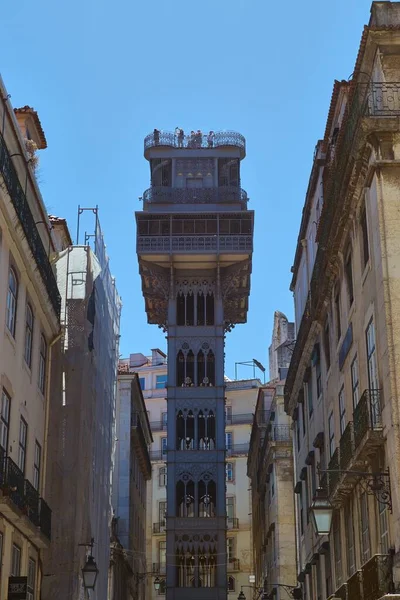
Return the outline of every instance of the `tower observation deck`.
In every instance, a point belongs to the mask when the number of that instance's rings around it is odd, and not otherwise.
[[[250,284],[254,213],[247,209],[247,194],[240,186],[240,164],[245,155],[245,140],[240,134],[233,132],[216,132],[208,135],[196,134],[188,136],[154,130],[145,140],[144,153],[150,164],[151,187],[143,193],[143,210],[136,213],[137,231],[137,251],[148,322],[159,325],[167,332],[168,348],[167,419],[167,529],[166,588],[167,600],[227,600],[225,465],[225,415],[224,348],[225,334],[236,324],[246,322]]]

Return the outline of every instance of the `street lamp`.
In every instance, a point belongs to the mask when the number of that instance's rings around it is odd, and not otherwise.
[[[326,492],[323,488],[319,487],[316,491],[313,501],[310,508],[314,529],[318,535],[329,535],[331,529],[333,513],[333,507]]]
[[[158,591],[160,588],[161,583],[159,577],[156,577],[154,581],[154,587],[155,591]]]
[[[98,574],[98,568],[93,556],[90,554],[87,559],[85,566],[82,568],[83,584],[85,589],[94,589],[96,582]]]

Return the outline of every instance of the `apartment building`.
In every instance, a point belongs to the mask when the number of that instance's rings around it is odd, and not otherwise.
[[[400,506],[399,413],[398,409],[400,316],[398,267],[400,263],[398,206],[399,172],[400,58],[400,2],[373,2],[369,24],[364,28],[352,78],[347,81],[335,81],[324,136],[317,144],[304,207],[293,268],[292,288],[295,304],[297,339],[285,385],[285,409],[294,421],[294,460],[297,526],[298,577],[306,599],[342,598],[347,600],[394,598],[390,593],[400,589]],[[312,522],[313,499],[318,487],[327,507],[333,509],[330,535],[317,534]]]
[[[30,600],[38,598],[44,575],[42,565],[43,552],[50,547],[52,523],[52,507],[47,495],[45,466],[47,452],[47,418],[50,398],[57,387],[54,377],[60,358],[60,297],[50,261],[55,246],[44,203],[38,187],[35,171],[39,158],[39,151],[47,147],[46,139],[37,112],[28,106],[13,110],[4,83],[0,79],[0,562],[1,566],[0,597],[7,598],[16,584]]]
[[[229,597],[236,598],[242,585],[249,585],[249,577],[253,572],[253,565],[251,531],[251,495],[249,481],[247,477],[247,458],[251,428],[258,390],[261,383],[258,379],[231,381],[226,379],[226,422],[225,431],[226,453],[226,504],[227,526],[227,589]],[[166,462],[167,434],[167,410],[166,391],[167,361],[166,356],[160,349],[153,349],[151,357],[140,354],[131,354],[129,359],[121,359],[119,370],[119,382],[127,377],[126,372],[130,372],[131,377],[137,374],[145,401],[153,438],[150,454],[152,466],[152,478],[148,485],[147,496],[147,592],[152,600],[156,600],[166,594],[165,581],[167,560],[166,549],[166,502],[167,480]],[[156,579],[160,582],[160,586],[153,586]]]

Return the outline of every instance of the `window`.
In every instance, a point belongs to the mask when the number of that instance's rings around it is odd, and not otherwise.
[[[346,415],[345,402],[344,385],[343,385],[340,390],[339,395],[339,409],[340,429],[340,433],[342,436],[346,426]]]
[[[366,330],[367,359],[368,363],[368,369],[369,389],[379,389],[378,373],[377,364],[376,354],[375,335],[374,324],[372,318]]]
[[[333,589],[332,580],[332,579],[331,556],[329,552],[325,555],[325,573],[326,593],[326,597],[329,597],[332,593],[332,587]]]
[[[234,467],[232,462],[227,462],[226,465],[226,480],[227,482],[231,482],[234,481]]]
[[[159,542],[159,558],[160,572],[165,572],[166,564],[166,541],[164,540]]]
[[[300,425],[300,420],[299,415],[297,412],[295,421],[296,423],[296,433],[297,445],[297,449],[299,452],[301,445],[301,439],[300,430],[301,432]]]
[[[27,600],[34,600],[35,596],[36,576],[36,563],[33,559],[29,558],[28,567],[28,572],[27,583],[28,589],[27,596]]]
[[[226,514],[228,519],[233,519],[235,516],[235,501],[234,497],[228,497],[230,496],[226,497]]]
[[[364,269],[369,261],[369,249],[368,228],[366,210],[365,204],[361,213],[360,221],[360,225],[362,240],[362,247],[361,245],[362,253],[361,251],[362,259],[362,265]]]
[[[302,425],[302,429],[303,437],[305,436],[306,430],[306,421],[305,410],[304,401],[299,404],[301,405],[301,413]],[[304,400],[304,396],[303,399]]]
[[[10,398],[3,388],[2,395],[1,407],[0,422],[0,445],[3,450],[7,453],[8,442],[9,428],[10,402]]]
[[[227,424],[231,424],[232,422],[232,407],[230,406],[226,406],[225,409],[225,423]]]
[[[15,544],[14,545],[13,543],[12,550],[11,572],[10,574],[17,577],[20,576],[21,560],[21,548]]]
[[[226,450],[232,450],[233,434],[232,432],[225,432],[225,438]]]
[[[378,501],[379,523],[380,543],[380,547],[379,552],[382,554],[387,554],[389,551],[389,540],[388,523],[387,514],[388,506]]]
[[[317,486],[316,485],[316,471],[315,458],[313,458],[310,466],[311,476],[311,489],[312,497],[314,497],[316,490]]]
[[[231,576],[229,576],[228,579],[228,592],[235,592],[235,578]]]
[[[340,299],[340,289],[336,289],[335,302],[335,308],[336,330],[336,335],[337,341],[338,343],[341,337],[341,320]]]
[[[166,430],[167,428],[167,412],[163,412],[161,415],[162,427],[163,430]]]
[[[167,379],[167,374],[163,374],[165,375],[157,375],[156,378],[156,389],[162,389],[166,387]]]
[[[26,306],[25,336],[25,342],[24,355],[25,361],[28,367],[31,368],[32,358],[33,328],[34,320],[32,308],[29,302]]]
[[[270,490],[271,500],[274,496],[275,490],[275,474],[274,467],[272,464],[272,470],[270,474]]]
[[[165,455],[167,454],[167,439],[168,438],[165,437],[161,438],[161,446],[162,454]]]
[[[350,250],[346,258],[345,267],[345,275],[347,287],[347,292],[349,304],[349,307],[351,307],[354,299],[353,281],[352,266],[352,256]]]
[[[41,448],[40,444],[36,441],[35,441],[34,464],[33,484],[35,488],[35,489],[39,491],[40,483],[41,461]]]
[[[12,266],[9,271],[8,286],[7,300],[6,317],[6,324],[8,329],[14,338],[15,336],[16,318],[17,310],[18,288],[18,280],[15,272]]]
[[[232,562],[235,558],[235,539],[232,537],[228,537],[227,540],[227,558],[228,562]]]
[[[166,523],[167,503],[166,501],[160,501],[159,504],[159,520],[160,526],[164,526],[165,528]]]
[[[359,384],[358,363],[357,354],[353,360],[351,364],[351,372],[352,392],[353,408],[355,408],[359,401]]]
[[[354,527],[353,520],[353,511],[351,502],[350,501],[344,514],[345,518],[346,538],[347,560],[347,565],[348,577],[352,576],[356,570],[355,547]]]
[[[370,544],[369,525],[368,502],[368,498],[367,493],[363,492],[360,497],[360,504],[361,526],[361,560],[362,564],[368,561],[370,557]]]
[[[335,571],[336,587],[339,588],[342,582],[342,561],[341,546],[340,523],[340,516],[337,514],[333,522],[333,537],[334,547],[335,567]]]
[[[167,468],[165,467],[160,467],[159,470],[159,487],[166,487],[167,483]]]
[[[306,384],[307,393],[308,409],[310,419],[313,413],[313,386],[312,369],[310,369],[309,372],[309,378]]]
[[[39,365],[39,378],[38,382],[40,391],[44,394],[45,390],[46,374],[47,347],[47,344],[44,336],[42,333],[40,341]]]
[[[144,377],[140,377],[139,379],[139,383],[142,391],[145,390],[145,379]]]
[[[329,371],[330,366],[331,362],[330,353],[330,333],[329,322],[327,318],[324,329],[324,346],[326,365],[326,371]]]
[[[329,448],[330,458],[331,458],[335,450],[334,429],[334,423],[333,412],[332,410],[328,417],[328,421],[329,441]]]
[[[25,460],[26,456],[27,434],[27,424],[21,416],[20,421],[19,435],[18,456],[18,466],[22,473],[25,473]]]

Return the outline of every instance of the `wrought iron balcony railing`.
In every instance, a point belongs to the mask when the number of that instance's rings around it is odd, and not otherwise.
[[[165,451],[161,450],[153,450],[149,452],[150,458],[150,460],[153,461],[166,461],[167,459],[167,454]]]
[[[290,425],[273,425],[269,430],[267,434],[269,441],[276,442],[287,442],[291,441],[292,437],[292,431]]]
[[[28,244],[33,256],[52,305],[57,316],[60,317],[61,299],[55,276],[41,238],[28,202],[22,187],[16,170],[2,134],[0,132],[0,173],[3,178],[4,183],[27,240]]]
[[[227,517],[227,529],[230,530],[234,530],[239,529],[239,519],[234,517]]]
[[[349,464],[354,452],[354,446],[353,423],[349,422],[346,427],[340,439],[340,469],[346,470]]]
[[[166,532],[166,522],[164,519],[164,521],[157,523],[153,523],[153,534],[165,534]]]
[[[178,188],[163,186],[153,186],[144,192],[143,197],[143,202],[154,203],[193,204],[241,203],[244,209],[248,200],[247,193],[239,187],[233,186],[229,186],[194,188]]]
[[[362,600],[363,597],[362,592],[362,586],[361,582],[362,578],[362,574],[361,571],[356,571],[349,579],[347,582],[347,586],[348,598],[352,600]]]
[[[382,430],[381,407],[381,393],[379,389],[368,389],[363,392],[360,400],[353,413],[354,431],[354,436],[355,448],[357,449],[368,431]]]
[[[239,571],[240,569],[240,560],[235,558],[236,559],[229,559],[227,565],[227,571],[230,572],[235,571]]]
[[[179,252],[253,252],[253,240],[251,235],[216,235],[196,235],[174,236],[145,236],[139,235],[137,238],[137,251],[142,253]]]
[[[241,424],[252,424],[253,422],[253,414],[251,413],[245,413],[243,414],[237,414],[227,415],[226,418],[226,424],[232,425]]]
[[[150,422],[150,427],[152,431],[166,431],[167,429],[167,422],[160,420],[158,421],[154,421]]]
[[[31,483],[25,478],[23,473],[15,462],[10,457],[6,457],[3,449],[0,449],[0,486],[2,489],[4,497],[9,497],[15,506],[23,513],[27,516],[34,526],[39,527],[45,536],[51,540],[51,510],[44,500],[40,497],[38,492]]]
[[[348,600],[347,589],[347,585],[348,584],[344,583],[336,590],[335,595],[334,593],[335,598],[339,598],[342,600]]]
[[[237,132],[229,131],[214,132],[212,139],[206,134],[184,135],[182,138],[173,132],[161,131],[156,130],[146,136],[144,142],[144,151],[150,148],[158,146],[167,146],[175,148],[187,148],[191,149],[202,148],[214,148],[226,146],[233,146],[241,149],[244,156],[245,150],[245,140],[244,136]]]
[[[232,444],[230,447],[226,448],[226,452],[227,456],[231,456],[244,455],[248,454],[249,448],[249,443],[243,443],[241,444]]]
[[[380,554],[372,557],[362,568],[363,592],[363,600],[377,600],[389,593],[394,591],[392,568],[392,556]]]
[[[369,87],[367,107],[367,114],[370,116],[376,116],[380,117],[385,116],[395,116],[400,115],[400,82],[372,82]]]

